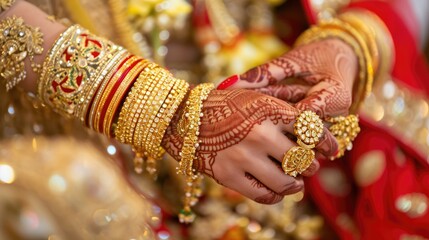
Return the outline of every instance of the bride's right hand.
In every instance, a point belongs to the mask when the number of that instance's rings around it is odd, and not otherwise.
[[[293,134],[293,125],[299,111],[290,105],[278,99],[252,91],[240,89],[235,90],[213,90],[204,103],[203,114],[201,121],[199,140],[199,146],[196,153],[198,158],[194,163],[195,168],[216,180],[218,183],[230,188],[259,203],[272,204],[278,202],[286,195],[301,191],[304,186],[302,177],[295,178],[285,174],[281,168],[281,164],[284,153],[297,144],[284,134]],[[175,117],[169,127],[163,140],[163,145],[169,154],[178,159],[183,140],[179,135],[176,128],[178,117]],[[337,142],[330,132],[325,128],[321,140],[314,150],[328,157],[333,156],[337,149]],[[311,176],[319,169],[318,161],[314,159],[312,164],[302,175]]]

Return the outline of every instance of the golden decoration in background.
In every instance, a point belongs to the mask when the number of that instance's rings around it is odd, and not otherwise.
[[[0,12],[1,14],[4,10],[5,11],[11,7],[15,2],[15,0],[0,0]]]
[[[79,141],[63,138],[28,137],[24,138],[17,138],[1,142],[2,149],[0,155],[0,213],[3,217],[9,210],[7,206],[19,211],[13,214],[7,213],[9,217],[0,219],[0,224],[24,239],[28,239],[21,227],[23,223],[17,220],[21,218],[31,220],[32,224],[26,227],[33,237],[37,235],[41,238],[47,239],[55,236],[55,239],[155,239],[151,229],[148,224],[155,215],[149,202],[132,189],[124,178],[121,170],[90,144],[83,144]],[[104,174],[93,174],[100,171]]]
[[[43,51],[43,35],[38,28],[35,28],[25,24],[23,19],[13,16],[5,19],[0,22],[0,47],[1,45],[0,54],[0,77],[6,81],[6,90],[8,91],[15,86],[26,77],[25,63],[24,62],[27,57],[29,58],[33,71],[38,72],[42,66],[33,62],[35,55],[40,55]]]

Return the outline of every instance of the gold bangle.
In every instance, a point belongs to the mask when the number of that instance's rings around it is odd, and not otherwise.
[[[116,125],[115,132],[115,136],[120,142],[127,143],[131,144],[133,139],[134,129],[136,127],[138,116],[141,112],[141,109],[146,102],[147,96],[149,89],[153,87],[154,83],[153,78],[147,78],[145,74],[153,69],[157,65],[150,63],[140,74],[128,95],[121,109],[119,117]]]
[[[44,62],[42,73],[38,83],[38,92],[39,96],[43,102],[62,115],[68,117],[74,116],[85,123],[85,113],[94,95],[85,93],[85,89],[88,89],[86,85],[93,85],[90,89],[94,90],[101,81],[99,76],[109,70],[105,68],[118,52],[122,51],[122,48],[102,38],[95,36],[80,26],[76,25],[67,29],[54,44]]]
[[[9,91],[26,77],[25,65],[24,61],[28,57],[30,61],[33,71],[37,73],[39,72],[41,65],[34,62],[35,55],[40,55],[43,51],[43,35],[38,28],[35,28],[25,24],[24,20],[21,18],[13,16],[5,19],[0,22],[0,47],[1,45],[0,54],[0,78],[5,82],[6,90]],[[1,3],[10,3],[12,1],[6,1]]]
[[[179,133],[184,139],[182,148],[180,154],[180,158],[179,166],[177,169],[177,174],[182,174],[186,176],[186,181],[184,205],[183,209],[179,212],[179,221],[183,223],[190,223],[194,221],[195,215],[192,210],[191,207],[197,203],[201,191],[199,191],[201,182],[202,175],[196,172],[193,168],[193,162],[196,157],[196,151],[199,146],[198,140],[199,132],[200,119],[202,116],[203,101],[206,100],[210,92],[214,88],[214,84],[205,83],[207,84],[200,84],[192,90],[186,103],[185,109],[179,121],[178,126]]]
[[[378,68],[379,64],[379,52],[375,37],[376,33],[366,24],[355,14],[350,12],[346,12],[338,16],[339,19],[343,21],[348,23],[352,27],[358,31],[362,37],[368,47],[368,48],[371,58],[372,65],[374,69],[374,72],[376,72]]]
[[[340,15],[340,17],[345,19],[346,22],[348,18],[353,18],[355,22],[359,22],[361,27],[357,27],[358,29],[365,28],[367,29],[366,34],[374,38],[375,46],[378,51],[378,63],[376,68],[375,66],[375,79],[382,79],[390,72],[393,62],[394,49],[393,42],[392,38],[389,31],[387,27],[384,23],[377,15],[372,12],[365,10],[359,9],[361,10],[350,10]]]
[[[156,161],[160,159],[164,151],[161,146],[162,140],[164,136],[166,130],[179,106],[186,94],[189,87],[188,83],[182,80],[174,79],[175,84],[168,95],[158,112],[157,115],[153,121],[151,128],[156,130],[147,135],[146,143],[150,143],[146,150],[148,153],[152,153],[153,156],[147,159],[146,168],[147,171],[155,177],[156,171]]]
[[[15,2],[15,0],[0,0],[0,13],[4,12],[5,11],[11,7]]]

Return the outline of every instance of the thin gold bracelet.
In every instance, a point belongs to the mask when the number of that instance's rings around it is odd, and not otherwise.
[[[199,195],[201,194],[201,189],[202,175],[196,172],[193,168],[193,162],[196,157],[196,151],[199,146],[198,140],[199,132],[199,127],[201,122],[203,103],[207,98],[210,92],[214,88],[214,84],[206,83],[205,84],[201,84],[191,90],[183,114],[180,119],[178,125],[179,134],[183,137],[184,141],[180,154],[180,159],[179,166],[176,173],[185,175],[186,180],[184,206],[179,215],[179,221],[183,223],[190,223],[194,221],[195,215],[191,207],[197,203]]]

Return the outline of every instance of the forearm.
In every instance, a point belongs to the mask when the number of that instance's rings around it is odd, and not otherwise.
[[[0,15],[0,20],[13,16],[20,17],[24,20],[26,24],[32,27],[39,28],[43,35],[43,50],[42,54],[35,56],[34,61],[36,63],[42,64],[50,48],[60,34],[62,32],[67,28],[61,24],[50,19],[48,15],[35,6],[27,2],[22,0],[18,0],[9,9]],[[36,92],[36,86],[37,80],[39,76],[31,69],[31,64],[27,58],[25,61],[25,68],[27,76],[20,84],[26,91],[31,92]]]

